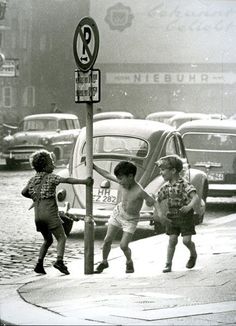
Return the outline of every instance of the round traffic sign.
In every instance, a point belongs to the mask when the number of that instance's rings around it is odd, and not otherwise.
[[[75,60],[78,68],[85,72],[91,69],[95,62],[97,57],[99,46],[99,35],[98,28],[94,20],[90,17],[83,17],[79,23],[75,31],[73,42],[73,51]]]

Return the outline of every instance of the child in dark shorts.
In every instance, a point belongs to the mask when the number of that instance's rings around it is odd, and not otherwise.
[[[56,200],[56,187],[59,183],[80,184],[87,184],[92,183],[92,178],[82,179],[70,178],[72,177],[64,178],[52,173],[54,169],[54,165],[53,154],[45,150],[41,150],[34,153],[31,158],[31,165],[36,170],[36,174],[28,182],[28,183],[21,192],[23,196],[33,199],[34,203],[30,206],[35,208],[35,220],[36,230],[42,234],[44,241],[40,249],[38,261],[34,269],[35,273],[46,274],[43,264],[46,254],[53,241],[52,235],[54,235],[57,241],[57,261],[52,265],[64,274],[69,274],[69,272],[63,261],[66,239],[66,237],[58,211],[58,208]]]
[[[196,234],[193,214],[195,205],[197,205],[199,200],[195,187],[182,177],[180,175],[183,168],[182,160],[176,155],[170,155],[161,158],[157,163],[159,167],[162,176],[166,182],[157,193],[157,202],[155,205],[157,215],[163,217],[163,213],[159,205],[163,200],[167,200],[167,213],[164,219],[166,222],[166,234],[169,235],[169,241],[167,253],[167,259],[165,268],[163,270],[164,273],[171,272],[172,266],[172,262],[179,235],[182,234],[184,245],[190,250],[190,257],[186,265],[186,267],[190,269],[194,267],[197,259],[197,254],[194,242],[192,240],[192,235]]]

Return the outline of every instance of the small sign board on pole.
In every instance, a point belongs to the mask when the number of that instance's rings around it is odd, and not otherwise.
[[[75,71],[75,103],[91,102],[92,103],[99,102],[100,100],[100,70],[96,69],[93,69],[86,72],[83,72],[77,69]]]

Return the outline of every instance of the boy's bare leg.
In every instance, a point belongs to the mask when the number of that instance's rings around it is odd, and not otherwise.
[[[111,224],[108,224],[108,227],[106,235],[104,241],[102,252],[103,262],[106,263],[107,263],[107,259],[110,252],[112,243],[116,235],[120,229],[117,227]]]
[[[188,248],[190,252],[190,256],[194,256],[193,257],[197,255],[194,242],[192,241],[191,236],[192,235],[187,235],[189,236],[183,236],[183,241],[184,245]]]
[[[185,267],[190,269],[194,267],[196,263],[197,258],[197,254],[194,242],[192,240],[191,235],[187,235],[189,236],[183,236],[183,242],[185,246],[189,249],[190,253],[190,257]]]
[[[43,261],[43,260],[45,257],[50,246],[52,245],[53,241],[52,233],[48,230],[40,232],[43,234],[44,241],[40,249],[39,256],[39,261]]]
[[[108,224],[107,232],[104,240],[102,252],[102,256],[103,260],[102,261],[97,267],[95,272],[93,273],[102,273],[104,269],[109,267],[107,260],[109,254],[111,249],[112,242],[116,235],[119,230],[119,228],[118,227],[111,224]]]
[[[169,240],[167,252],[167,259],[166,263],[168,264],[172,264],[173,257],[175,252],[175,250],[178,240],[178,236],[176,235],[170,235],[169,238]]]
[[[120,243],[120,247],[124,254],[126,258],[126,273],[132,273],[134,272],[134,268],[133,263],[131,256],[131,250],[128,245],[131,241],[133,237],[133,233],[123,232],[123,235]]]
[[[52,230],[52,232],[55,237],[57,241],[57,259],[59,260],[63,260],[64,256],[65,246],[67,237],[66,236],[62,225],[59,226]]]
[[[124,254],[127,260],[127,263],[132,261],[131,256],[131,250],[128,246],[131,241],[132,241],[133,235],[132,233],[124,232],[123,233],[122,238],[120,243],[120,247]]]
[[[172,262],[175,250],[175,248],[177,244],[178,240],[178,236],[176,235],[169,235],[169,241],[167,251],[167,256],[166,265],[164,269],[163,270],[164,273],[169,272],[171,272]]]

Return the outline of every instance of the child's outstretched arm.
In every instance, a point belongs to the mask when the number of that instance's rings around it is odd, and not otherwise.
[[[93,169],[100,174],[105,178],[115,182],[118,182],[115,176],[114,176],[107,171],[99,167],[93,163]]]
[[[144,198],[147,206],[149,206],[149,207],[154,205],[156,201],[154,195],[150,194],[148,194],[145,190],[144,193]]]
[[[60,183],[77,184],[84,184],[88,186],[94,185],[93,184],[93,178],[89,177],[85,179],[80,179],[69,177],[65,178],[61,177],[60,179]]]
[[[161,218],[162,216],[163,218],[163,215],[160,205],[158,201],[155,201],[154,206],[155,212],[154,210],[154,215],[155,215]]]

